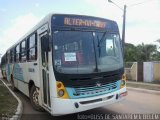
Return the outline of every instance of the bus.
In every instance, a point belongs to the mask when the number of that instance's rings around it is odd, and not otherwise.
[[[6,68],[5,70],[6,66],[5,68],[6,64],[6,56],[4,55],[3,57],[2,55],[0,67],[1,69],[1,74],[3,79],[6,79]]]
[[[126,78],[124,72],[123,50],[120,37],[117,23],[114,21],[102,18],[84,15],[64,14],[50,14],[44,18],[15,44],[8,49],[5,54],[6,62],[5,61],[6,77],[12,86],[12,90],[19,90],[30,98],[31,104],[33,108],[40,111],[43,110],[48,111],[52,115],[56,116],[80,112],[110,104],[123,100],[127,94],[126,87]]]

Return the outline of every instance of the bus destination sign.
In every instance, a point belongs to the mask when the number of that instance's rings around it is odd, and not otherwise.
[[[100,21],[101,20],[97,20],[91,19],[93,20],[89,19],[85,19],[77,18],[73,18],[65,17],[64,20],[64,25],[75,26],[79,26],[92,27],[101,28],[105,28],[106,26],[106,22]]]
[[[116,23],[116,22],[106,19],[95,17],[88,16],[72,15],[66,15],[57,14],[53,15],[52,19],[52,23],[53,27],[74,27],[89,29],[97,29],[106,30],[111,31],[109,30],[116,31],[118,30],[118,27]]]

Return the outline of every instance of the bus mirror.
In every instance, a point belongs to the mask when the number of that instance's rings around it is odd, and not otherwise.
[[[49,51],[49,35],[47,34],[45,35],[41,38],[41,46],[42,50],[46,52]]]

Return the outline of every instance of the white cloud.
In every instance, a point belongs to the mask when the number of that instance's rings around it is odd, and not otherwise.
[[[3,31],[3,33],[1,33],[0,38],[0,53],[4,54],[6,50],[19,40],[20,38],[21,37],[33,27],[34,27],[39,20],[40,19],[31,13],[21,16],[19,16],[13,20],[12,21],[13,25],[12,23],[12,26],[9,26],[11,27]]]
[[[92,9],[92,10],[96,16],[102,17],[115,20],[118,21],[119,21],[123,18],[122,17],[123,12],[118,8],[114,5],[111,5],[113,4],[107,2],[107,0],[99,0],[101,1],[97,0],[93,1],[94,0],[85,0]]]
[[[138,5],[133,7],[129,7],[127,13],[128,17],[128,21],[141,22],[151,21],[152,23],[157,22],[159,22],[160,20],[160,15],[159,17],[160,9],[158,3],[158,1],[157,0],[153,0],[155,1],[145,3],[143,4]]]
[[[143,43],[142,42],[146,44],[150,44],[155,42],[154,41],[158,39],[158,37],[160,37],[159,33],[156,31],[158,31],[158,27],[157,29],[152,29],[144,27],[136,26],[135,27],[129,28],[126,29],[126,42],[128,43],[137,44],[135,45],[139,44]]]
[[[153,43],[156,39],[160,38],[160,15],[159,17],[160,10],[158,2],[158,0],[153,0],[155,1],[150,1],[143,4],[138,5],[130,8],[128,8],[127,15],[127,22],[126,37],[126,41],[131,43],[138,44],[143,43],[141,42],[148,43]]]

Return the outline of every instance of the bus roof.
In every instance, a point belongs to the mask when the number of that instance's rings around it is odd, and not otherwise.
[[[23,36],[13,45],[8,49],[7,48],[7,52],[9,50],[13,47],[17,45],[20,41],[22,41],[27,37],[33,33],[38,29],[44,25],[44,24],[48,23],[50,26],[51,22],[51,18],[52,20],[53,16],[58,17],[65,17],[66,19],[66,23],[63,24],[63,25],[70,26],[71,26],[71,23],[68,22],[67,24],[67,18],[71,18],[72,22],[73,25],[78,26],[80,23],[77,24],[73,22],[73,18],[81,19],[83,23],[84,17],[85,18],[88,18],[85,20],[88,20],[88,25],[87,22],[85,25],[85,23],[83,24],[82,22],[82,25],[87,27],[87,24],[89,28],[90,27],[105,27],[105,23],[103,21],[107,21],[113,23],[111,24],[115,24],[117,27],[117,23],[115,21],[111,20],[98,17],[89,16],[85,15],[69,14],[59,14],[51,13],[49,14],[41,20],[40,21],[39,23],[38,23],[29,31]],[[97,20],[97,21],[96,20],[93,25],[91,22],[91,20],[95,20],[93,19]],[[63,23],[58,22],[60,23],[56,23],[58,26],[58,24],[62,26],[62,24]],[[102,21],[102,22],[99,21],[98,20],[102,20]],[[98,25],[96,22],[99,22]]]

